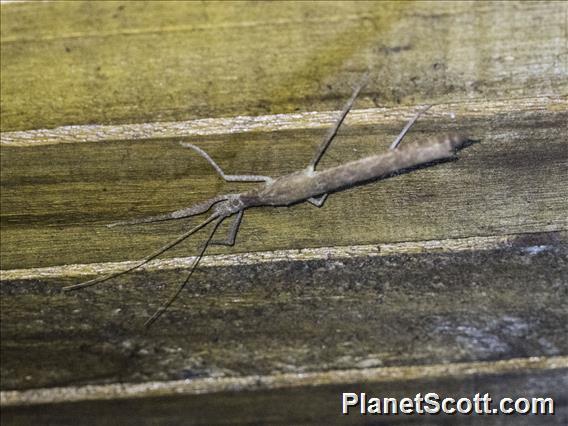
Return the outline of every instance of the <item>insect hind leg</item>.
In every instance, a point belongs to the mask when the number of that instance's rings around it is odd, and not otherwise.
[[[325,153],[327,149],[337,134],[339,129],[347,116],[360,92],[366,84],[368,80],[368,73],[366,73],[354,90],[351,97],[345,105],[333,127],[331,127],[323,141],[318,148],[315,155],[310,162],[308,166],[308,169],[313,171]]]
[[[322,207],[329,194],[326,193],[316,197],[312,197],[306,200],[308,201],[308,202],[317,207]]]
[[[395,150],[398,146],[406,134],[422,114],[423,114],[433,106],[434,105],[428,105],[417,112],[408,122],[403,129],[389,148],[391,150]]]

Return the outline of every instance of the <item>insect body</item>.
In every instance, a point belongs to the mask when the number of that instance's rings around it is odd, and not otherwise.
[[[398,171],[427,163],[452,157],[457,150],[466,146],[468,139],[456,134],[452,134],[399,148],[398,146],[407,132],[421,114],[431,107],[426,107],[413,117],[392,144],[387,152],[352,161],[339,166],[316,172],[316,167],[327,149],[352,106],[363,85],[360,85],[354,92],[334,126],[329,132],[307,167],[297,172],[275,178],[256,175],[227,175],[205,151],[194,145],[187,143],[181,143],[204,157],[226,181],[255,182],[263,182],[258,187],[242,193],[219,195],[208,200],[180,210],[156,216],[114,223],[108,226],[126,225],[148,223],[185,218],[211,211],[210,215],[202,222],[151,254],[129,269],[63,288],[67,291],[87,287],[110,279],[131,271],[147,263],[183,241],[213,221],[212,229],[190,268],[189,274],[175,293],[144,325],[149,326],[170,306],[189,281],[199,262],[210,244],[234,245],[236,237],[245,209],[263,206],[286,206],[300,202],[307,201],[318,207],[322,206],[328,194],[383,177]],[[227,238],[223,241],[211,241],[221,222],[230,217],[233,217]]]

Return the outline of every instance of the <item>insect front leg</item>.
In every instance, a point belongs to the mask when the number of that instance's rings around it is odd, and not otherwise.
[[[163,214],[135,219],[116,222],[107,225],[107,227],[111,227],[127,225],[132,225],[165,221],[186,218],[202,214],[209,210],[214,205],[230,198],[234,194],[227,194],[223,195],[217,196],[203,202],[197,203],[189,207]]]

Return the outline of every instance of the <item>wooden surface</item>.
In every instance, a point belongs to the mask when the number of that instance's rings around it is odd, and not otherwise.
[[[2,417],[10,424],[24,425],[32,423],[51,424],[76,424],[79,416],[84,424],[98,424],[102,423],[138,424],[143,418],[147,424],[192,424],[203,425],[228,423],[227,413],[231,413],[230,423],[259,424],[359,424],[363,423],[386,424],[412,422],[412,417],[341,415],[338,408],[342,392],[365,392],[369,395],[386,395],[399,398],[407,397],[409,389],[426,389],[456,398],[477,393],[482,382],[483,389],[496,398],[509,397],[538,397],[545,393],[560,402],[565,394],[564,390],[568,384],[566,371],[550,370],[543,372],[532,372],[525,375],[511,374],[463,376],[455,377],[451,375],[413,381],[392,379],[386,382],[294,387],[256,391],[226,392],[211,394],[172,395],[168,398],[152,397],[143,400],[131,399],[126,400],[88,401],[24,407],[6,407]],[[557,410],[554,415],[541,416],[466,416],[445,418],[441,416],[422,417],[418,419],[418,424],[425,425],[453,424],[476,425],[481,424],[504,425],[565,425],[566,407]],[[134,418],[131,413],[138,413]]]
[[[151,3],[77,2],[1,4],[1,132],[2,404],[13,410],[8,417],[15,424],[33,415],[31,389],[43,392],[42,404],[68,403],[73,416],[93,409],[65,397],[64,390],[122,383],[151,387],[181,379],[204,380],[204,392],[213,398],[217,391],[206,380],[332,371],[330,386],[319,393],[323,401],[341,370],[482,363],[477,368],[490,381],[505,374],[492,362],[538,356],[546,361],[534,371],[521,360],[509,385],[539,382],[539,390],[560,396],[568,365],[566,336],[568,195],[566,123],[568,119],[567,6],[563,2],[507,3],[396,2],[358,3]],[[456,130],[480,142],[460,153],[459,159],[332,195],[321,209],[308,205],[247,211],[234,248],[216,248],[191,287],[157,326],[145,335],[139,327],[179,281],[200,238],[175,249],[149,269],[79,293],[61,295],[59,288],[124,265],[111,263],[137,260],[186,229],[187,222],[107,229],[104,223],[171,211],[212,196],[249,187],[224,183],[204,160],[177,143],[186,140],[205,148],[227,173],[284,174],[305,166],[362,74],[369,69],[371,78],[325,159],[322,168],[385,149],[420,105],[435,104],[407,136],[410,141]],[[463,372],[454,377],[414,377],[455,393],[460,377],[476,389]],[[227,406],[253,406],[257,389],[244,387]],[[415,394],[416,384],[401,377],[392,379],[392,388]],[[273,400],[286,407],[295,402],[274,387]],[[116,398],[103,387],[92,405]],[[144,401],[153,395],[142,392],[132,401]],[[203,422],[221,421],[211,413]],[[278,422],[302,420],[279,416]],[[309,385],[293,382],[308,393]],[[363,383],[354,375],[347,383]]]

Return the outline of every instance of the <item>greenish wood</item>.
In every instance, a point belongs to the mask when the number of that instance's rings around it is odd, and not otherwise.
[[[2,6],[2,131],[68,124],[140,122],[244,114],[339,108],[364,68],[372,70],[370,83],[356,108],[394,102],[455,102],[466,110],[454,122],[446,118],[424,119],[417,129],[417,137],[435,135],[448,130],[459,130],[483,142],[463,154],[460,161],[332,196],[321,211],[310,206],[247,212],[236,250],[248,251],[433,239],[566,229],[566,147],[565,142],[566,100],[550,104],[550,110],[526,110],[519,98],[519,111],[482,110],[486,98],[566,94],[566,69],[560,58],[564,34],[556,24],[567,7],[561,3],[533,3],[525,5],[439,3],[435,14],[425,3],[344,3],[321,6],[306,4],[201,5],[189,3],[177,7],[160,3],[11,4]],[[168,211],[237,187],[223,184],[205,162],[167,138],[64,146],[14,148],[2,145],[2,219],[3,242],[0,255],[3,270],[64,264],[136,259],[179,232],[181,224],[110,231],[99,226],[121,218]],[[235,134],[234,129],[226,135],[191,138],[210,152],[228,171],[280,175],[305,165],[324,132],[304,130],[259,134]],[[385,148],[405,121],[344,130],[323,166]],[[196,243],[190,243],[169,255],[190,254]],[[271,107],[257,109],[259,98]],[[499,21],[498,29],[488,24]]]
[[[112,137],[98,142],[34,144],[33,136],[19,147],[3,142],[14,133],[70,125],[148,123],[265,114],[338,110],[365,69],[371,71],[370,81],[357,103],[356,109],[388,107],[383,118],[344,128],[322,167],[385,149],[411,114],[404,106],[436,102],[442,110],[421,120],[411,136],[420,139],[456,129],[481,142],[461,154],[459,160],[330,196],[322,210],[307,205],[247,212],[235,249],[215,248],[212,253],[288,249],[519,234],[519,241],[501,249],[332,261],[292,261],[204,269],[164,320],[146,335],[139,327],[180,279],[181,270],[130,274],[96,289],[64,296],[58,289],[78,281],[67,276],[1,281],[2,390],[128,382],[142,383],[188,377],[208,377],[392,366],[426,365],[566,354],[566,258],[568,195],[566,130],[568,81],[565,22],[568,7],[564,2],[481,3],[440,2],[226,3],[109,2],[31,3],[1,5],[1,248],[1,270],[138,259],[184,229],[186,224],[174,223],[110,230],[101,225],[117,220],[173,210],[225,191],[241,190],[247,186],[223,183],[203,160],[179,146],[179,136],[147,139]],[[269,127],[248,134],[231,127],[224,133],[186,138],[208,150],[226,171],[279,175],[304,166],[326,130],[300,126],[286,132]],[[191,400],[188,412],[207,403],[206,424],[216,419],[216,395]],[[160,413],[165,402],[172,408],[164,419],[187,401],[171,397],[147,404],[149,413]],[[97,402],[64,409],[71,419],[107,405]],[[272,399],[282,414],[298,401],[276,390]],[[257,394],[228,395],[239,408],[260,400]],[[7,413],[15,424],[37,414],[29,408]],[[197,238],[167,256],[190,255],[196,247]],[[563,386],[544,372],[543,389],[552,392]],[[537,374],[518,371],[524,384],[539,379]],[[394,384],[404,393],[418,391],[413,383]],[[244,422],[263,415],[252,410],[239,418]],[[453,390],[457,383],[439,380],[442,389]],[[518,381],[505,377],[507,387],[519,389]],[[279,414],[266,419],[297,420]],[[124,413],[140,412],[135,402]],[[82,128],[62,130],[81,136]],[[42,420],[53,422],[48,408]]]
[[[561,2],[510,3],[408,2],[332,2],[328,4],[302,2],[292,5],[277,2],[224,4],[220,3],[98,2],[30,4],[3,4],[1,10],[2,97],[1,130],[6,131],[74,124],[165,121],[204,117],[334,109],[350,94],[352,81],[366,69],[374,71],[362,105],[455,101],[459,99],[516,97],[566,93],[565,30],[566,5]]]
[[[568,166],[564,124],[568,118],[567,111],[523,110],[515,113],[470,118],[466,112],[458,124],[448,118],[426,119],[418,125],[413,138],[430,137],[455,128],[482,142],[461,153],[458,160],[332,195],[321,210],[308,204],[279,209],[267,208],[247,211],[235,248],[213,248],[211,252],[238,252],[423,240],[561,230],[568,228],[568,180],[565,171]],[[102,225],[118,220],[172,211],[221,193],[241,191],[251,186],[225,183],[204,160],[171,139],[54,145],[34,147],[3,147],[2,152],[2,268],[9,269],[139,259],[182,232],[188,223],[170,223],[109,229]],[[254,173],[278,176],[304,166],[322,137],[322,131],[295,131],[198,137],[189,139],[208,151],[229,173]],[[364,156],[385,148],[402,126],[401,122],[387,126],[346,128],[320,167]],[[203,233],[169,252],[168,257],[193,254]]]
[[[330,261],[288,261],[226,267],[202,268],[171,309],[147,332],[141,324],[171,295],[187,271],[181,270],[131,273],[109,283],[74,293],[60,293],[60,287],[77,281],[65,278],[4,281],[1,286],[0,324],[2,335],[2,388],[21,389],[123,382],[136,383],[186,378],[233,377],[287,373],[496,360],[536,356],[559,356],[568,353],[566,294],[568,279],[568,241],[565,234],[551,233],[516,238],[502,248],[490,250],[367,257]]]
[[[327,101],[309,102],[310,98],[325,96],[320,87],[323,79],[329,76],[327,83],[349,90],[347,84],[336,81],[338,72],[353,55],[352,46],[355,41],[368,45],[395,22],[406,4],[358,4],[354,3],[321,5],[254,4],[186,4],[84,2],[75,5],[57,4],[43,6],[37,18],[38,7],[33,5],[4,6],[2,14],[3,97],[2,130],[48,127],[64,124],[97,123],[168,120],[224,115],[290,112],[309,104],[313,107],[334,104]],[[29,22],[30,15],[45,24],[41,26]],[[327,95],[336,98],[336,90],[328,88]],[[36,78],[39,69],[43,78]]]

